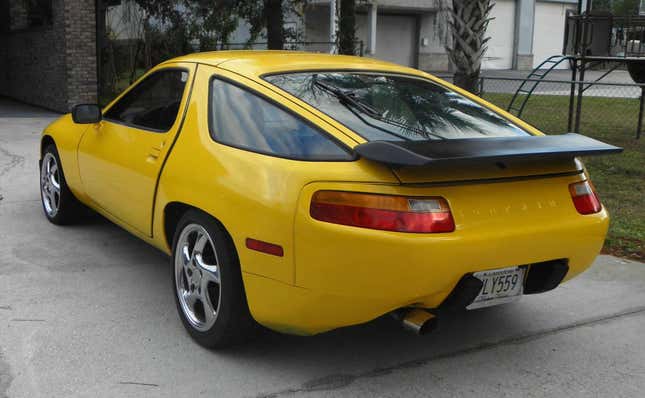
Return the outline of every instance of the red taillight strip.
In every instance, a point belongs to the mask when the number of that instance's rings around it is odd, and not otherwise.
[[[585,215],[599,213],[602,209],[602,204],[593,186],[590,181],[581,181],[581,182],[570,184],[569,189],[574,206],[579,213]]]
[[[331,191],[319,191],[313,196],[310,208],[310,216],[317,220],[331,223],[372,229],[402,232],[429,233],[452,232],[455,228],[455,224],[447,202],[442,198],[413,198],[372,194]]]
[[[258,240],[250,238],[246,238],[246,247],[252,250],[258,251],[264,253],[276,256],[283,257],[284,253],[283,249],[281,246],[263,241]]]

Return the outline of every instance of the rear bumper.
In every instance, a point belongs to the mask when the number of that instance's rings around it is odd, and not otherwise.
[[[460,228],[459,221],[466,216],[455,215],[458,225],[455,233],[437,234],[410,234],[370,230],[321,222],[312,219],[308,216],[307,199],[318,186],[306,189],[297,215],[295,253],[296,264],[295,287],[253,274],[244,274],[244,280],[251,312],[257,321],[272,329],[295,334],[314,334],[337,328],[366,322],[401,307],[416,306],[427,308],[438,308],[455,288],[464,275],[479,271],[560,260],[564,260],[568,265],[567,280],[582,272],[590,266],[602,247],[608,226],[609,217],[604,208],[600,213],[585,216],[577,215],[565,188],[570,181],[561,181],[557,183],[564,187],[563,197],[554,197],[555,205],[543,213],[537,212],[514,215],[511,223],[509,216],[501,225],[482,218],[486,226],[486,233],[474,221]],[[442,187],[442,194],[454,203],[461,199]],[[379,191],[386,189],[382,186],[373,188]]]
[[[446,241],[443,250],[436,249],[433,259],[418,253],[407,245],[387,255],[381,250],[355,252],[348,247],[339,248],[333,255],[323,243],[316,251],[323,261],[311,265],[325,268],[327,276],[314,288],[297,287],[254,274],[244,274],[244,280],[251,312],[256,320],[269,328],[287,333],[306,335],[314,334],[345,326],[363,323],[399,308],[413,305],[428,308],[438,308],[450,294],[464,275],[478,271],[559,259],[567,259],[569,268],[564,280],[568,280],[587,269],[592,263],[602,247],[607,227],[607,218],[604,211],[583,227],[565,228],[559,231],[546,231],[539,237],[501,241],[495,237],[484,239],[456,242]],[[381,242],[384,247],[388,247],[388,242]]]

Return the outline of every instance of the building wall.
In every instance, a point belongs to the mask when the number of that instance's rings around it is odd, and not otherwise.
[[[446,37],[441,36],[447,34],[447,27],[440,28],[438,18],[442,17],[436,12],[426,12],[421,15],[419,24],[418,57],[418,68],[427,71],[435,71],[444,72],[450,70],[450,62],[445,49]],[[446,32],[442,32],[444,29]]]
[[[511,69],[513,65],[515,29],[515,0],[497,0],[491,12],[491,17],[495,19],[490,21],[487,30],[486,35],[492,37],[488,43],[488,49],[482,63],[482,69]]]
[[[52,0],[52,24],[46,26],[6,32],[0,34],[0,47],[4,49],[4,61],[0,74],[4,75],[4,79],[0,78],[0,94],[26,102],[66,113],[74,104],[84,102],[96,102],[97,85],[96,74],[96,39],[94,2],[79,0]],[[10,2],[21,2],[21,0],[10,0]]]
[[[576,10],[576,5],[563,3],[536,2],[535,23],[533,46],[533,55],[534,53],[533,67],[536,67],[550,56],[561,54],[563,45],[566,10]],[[557,68],[564,69],[568,68],[568,63],[562,63]]]
[[[65,0],[65,53],[67,93],[66,109],[71,109],[75,104],[84,103],[97,103],[97,76],[96,27],[96,13],[93,1],[81,0]]]
[[[417,67],[428,70],[436,70],[447,71],[449,65],[445,51],[438,37],[434,32],[434,12],[428,8],[428,4],[434,2],[394,1],[379,1],[376,28],[376,52],[372,55],[367,52],[369,30],[367,13],[364,8],[359,9],[356,20],[356,39],[363,41],[366,56],[372,57],[408,66]],[[321,4],[308,6],[305,13],[305,41],[329,42],[329,9],[328,4]],[[317,48],[310,46],[309,50],[324,52],[329,51],[329,45],[321,45]],[[421,42],[421,37],[428,38],[425,42]]]
[[[376,43],[376,53],[372,55],[375,58],[407,66],[416,67],[417,61],[417,53],[416,44],[418,35],[417,30],[417,18],[413,15],[392,15],[382,14],[377,16]],[[368,19],[366,15],[357,15],[357,22],[356,37],[367,45],[368,29]]]

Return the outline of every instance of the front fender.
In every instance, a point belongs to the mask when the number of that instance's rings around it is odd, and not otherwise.
[[[85,195],[80,177],[77,156],[77,149],[83,135],[91,125],[80,125],[76,124],[72,121],[71,114],[65,114],[54,121],[45,128],[41,135],[41,146],[40,157],[42,160],[42,150],[49,139],[53,141],[58,151],[66,182],[69,188],[72,192],[79,200],[84,201]]]

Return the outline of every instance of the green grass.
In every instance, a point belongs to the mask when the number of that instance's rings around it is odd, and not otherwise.
[[[604,251],[608,253],[640,260],[645,260],[645,136],[636,141],[635,136],[639,102],[635,99],[584,97],[580,132],[586,135],[624,148],[624,153],[617,155],[591,157],[583,159],[604,204],[609,209],[611,216],[611,224]],[[567,131],[568,105],[568,96],[534,95],[530,99],[521,117],[545,133],[561,133]],[[484,98],[505,109],[510,100],[511,94],[485,94]]]

